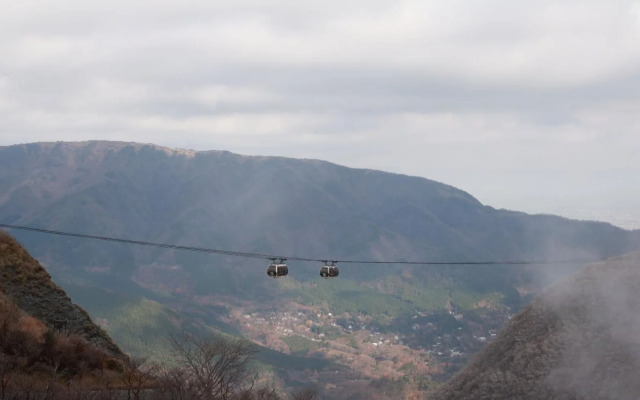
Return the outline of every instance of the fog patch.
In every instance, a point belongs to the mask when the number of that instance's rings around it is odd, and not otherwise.
[[[637,257],[618,258],[615,262],[616,268],[611,268],[611,264],[599,263],[591,265],[582,272],[566,280],[544,296],[543,303],[554,308],[561,318],[561,330],[559,334],[563,341],[563,351],[558,366],[549,372],[546,382],[557,394],[585,398],[612,399],[636,399],[640,391],[640,382],[636,373],[640,368],[640,301],[638,297],[640,285]]]

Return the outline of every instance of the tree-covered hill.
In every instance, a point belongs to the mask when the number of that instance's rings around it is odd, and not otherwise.
[[[492,399],[496,400],[597,399],[630,400],[640,398],[640,383],[637,378],[640,362],[640,342],[638,332],[640,325],[640,300],[637,294],[640,288],[640,253],[634,253],[592,265],[546,290],[519,314],[514,317],[495,341],[489,345],[466,367],[432,397],[439,400],[461,400]]]

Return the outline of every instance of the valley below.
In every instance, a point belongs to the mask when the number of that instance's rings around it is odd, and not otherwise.
[[[255,368],[278,388],[314,386],[331,399],[422,398],[448,381],[482,350],[498,339],[505,325],[543,289],[582,268],[585,261],[598,261],[640,249],[640,230],[629,231],[605,223],[571,220],[550,215],[532,215],[485,206],[467,193],[447,185],[422,178],[342,167],[321,161],[242,156],[225,152],[194,152],[141,144],[97,141],[77,143],[38,143],[0,148],[0,223],[199,249],[218,249],[224,252],[191,251],[52,235],[15,229],[11,232],[44,266],[54,279],[128,355],[165,362],[169,357],[167,337],[181,333],[246,337],[258,346]],[[296,256],[308,260],[352,260],[341,264],[338,278],[322,279],[317,274],[321,263],[295,260]],[[264,273],[270,257],[294,258],[288,262],[289,276],[273,280]],[[429,261],[437,264],[411,265],[411,261]],[[242,258],[235,253],[264,256]]]
[[[276,312],[254,307],[231,309],[226,322],[238,328],[244,336],[259,344],[285,353],[326,358],[350,369],[352,373],[363,378],[376,379],[385,378],[393,380],[427,376],[440,381],[445,380],[471,356],[496,335],[495,330],[484,330],[488,324],[477,324],[475,333],[467,323],[460,322],[458,327],[445,327],[451,322],[446,314],[429,316],[423,313],[417,314],[408,321],[392,321],[400,325],[410,326],[409,330],[402,329],[394,324],[371,326],[372,318],[360,315],[354,316],[347,314],[336,316],[325,310],[311,308],[290,302]],[[463,314],[454,314],[455,321],[463,321]],[[501,326],[500,315],[494,315],[496,325]]]

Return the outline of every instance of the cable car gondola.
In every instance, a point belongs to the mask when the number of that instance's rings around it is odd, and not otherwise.
[[[288,275],[288,266],[283,262],[287,259],[280,259],[278,264],[273,257],[272,262],[267,269],[267,275],[274,278],[283,277]]]
[[[338,266],[337,266],[335,261],[331,261],[330,265],[326,260],[321,267],[320,272],[320,276],[324,278],[333,278],[338,276],[339,275],[339,271]]]

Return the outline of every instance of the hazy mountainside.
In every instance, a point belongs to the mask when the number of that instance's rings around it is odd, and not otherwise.
[[[240,156],[225,152],[196,152],[169,150],[150,145],[106,142],[47,143],[0,147],[0,216],[3,222],[148,240],[292,255],[304,255],[312,258],[425,259],[441,261],[452,260],[588,257],[600,258],[621,253],[638,246],[638,236],[605,224],[572,221],[552,216],[533,216],[486,207],[466,193],[452,187],[425,179],[366,170],[350,169],[319,161]],[[101,267],[113,260],[112,248],[105,254],[103,243],[75,242],[68,259]],[[132,257],[156,260],[157,254],[131,254],[136,250],[117,246],[116,255],[124,259]]]
[[[152,145],[112,142],[84,142],[80,143],[40,143],[0,147],[0,223],[153,242],[316,259],[458,261],[536,259],[602,259],[640,248],[640,231],[626,231],[604,223],[575,221],[553,216],[533,215],[489,208],[461,190],[428,179],[338,166],[324,161],[242,156],[222,151],[199,152],[167,149]],[[165,330],[194,326],[245,335],[263,346],[293,355],[330,357],[376,378],[414,373],[448,376],[485,343],[476,338],[488,336],[543,283],[560,275],[564,266],[433,266],[340,264],[340,278],[331,281],[318,278],[319,263],[289,261],[289,277],[276,281],[265,276],[267,261],[127,245],[13,230],[12,234],[46,266],[48,271],[129,351],[150,354],[164,341]],[[393,344],[400,353],[372,350],[373,336],[377,345]],[[318,365],[318,358],[309,358],[309,365]]]
[[[640,365],[640,253],[634,253],[589,266],[545,291],[511,321],[495,341],[489,345],[466,367],[448,383],[432,398],[441,400],[508,399],[538,400],[551,399],[640,399],[640,382],[637,378]]]
[[[106,142],[47,143],[0,147],[0,219],[5,223],[169,243],[266,253],[333,259],[460,260],[604,258],[638,248],[640,236],[606,224],[573,221],[551,216],[533,216],[486,207],[466,193],[452,187],[425,179],[367,170],[350,169],[319,161],[263,157],[246,157],[224,152],[195,152],[171,150],[149,145]],[[157,263],[169,265],[189,263],[198,256],[61,238],[46,238],[15,232],[24,244],[38,243],[37,257],[49,256],[53,264],[63,264],[69,267],[132,274],[135,266]],[[237,259],[209,258],[206,262],[229,266],[247,262]],[[354,278],[364,278],[363,267],[354,267],[342,273],[356,272]],[[303,263],[298,268],[316,271]]]
[[[103,349],[113,356],[123,357],[123,353],[104,331],[92,322],[88,314],[81,308],[73,303],[63,290],[53,283],[49,275],[40,264],[27,253],[25,249],[12,238],[4,232],[0,230],[0,294],[4,304],[15,304],[27,314],[34,317],[43,322],[48,329],[82,336],[90,342]]]

